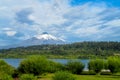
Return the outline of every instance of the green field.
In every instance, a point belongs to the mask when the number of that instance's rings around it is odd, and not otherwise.
[[[76,79],[77,80],[120,80],[120,75],[75,75]],[[52,76],[55,74],[46,74],[48,75],[44,76],[38,80],[52,80]]]

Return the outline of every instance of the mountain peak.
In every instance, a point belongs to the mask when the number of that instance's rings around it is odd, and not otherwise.
[[[44,32],[41,34],[48,34],[48,32]]]
[[[60,39],[52,35],[47,33],[48,32],[44,32],[40,35],[38,35],[34,36],[38,39],[47,40],[58,40]]]

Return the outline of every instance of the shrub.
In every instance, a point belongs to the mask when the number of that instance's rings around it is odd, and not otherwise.
[[[74,74],[70,74],[72,73],[61,71],[63,72],[56,72],[52,79],[55,80],[76,80],[76,78],[72,75]]]
[[[88,64],[89,71],[90,70],[92,70],[96,72],[97,73],[101,72],[102,68],[103,70],[105,66],[104,65],[104,60],[100,59],[95,59],[97,60],[91,60]]]
[[[37,76],[36,78],[33,74],[22,74],[19,79],[22,80],[37,80]]]
[[[92,70],[88,71],[84,71],[80,74],[83,75],[96,75],[96,72]]]
[[[60,63],[55,62],[51,61],[49,61],[47,69],[47,72],[52,73],[59,71],[65,70],[64,69],[64,65],[63,65]]]
[[[13,74],[15,69],[11,66],[6,63],[5,61],[1,60],[0,61],[0,72],[10,75],[12,75]]]
[[[17,78],[19,74],[19,71],[18,70],[14,70],[14,73],[12,75],[13,78]]]
[[[84,64],[80,62],[76,61],[71,61],[66,64],[66,69],[71,72],[75,74],[79,74],[83,71],[84,67]]]
[[[0,80],[13,80],[12,76],[4,73],[0,73]]]
[[[48,65],[49,67],[48,62],[48,61],[45,57],[41,56],[32,56],[26,59],[21,62],[19,67],[18,68],[19,72],[24,73],[28,73],[36,75],[42,74],[46,72],[47,70]]]
[[[119,72],[120,70],[120,58],[118,57],[109,57],[108,60],[108,69],[113,73]]]

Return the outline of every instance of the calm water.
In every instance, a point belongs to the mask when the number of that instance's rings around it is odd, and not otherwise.
[[[4,60],[9,64],[16,68],[18,67],[20,63],[23,59],[2,59]],[[80,61],[85,64],[85,70],[87,70],[87,65],[89,61],[90,60],[84,59],[80,60],[82,59],[71,59],[72,62],[73,61]],[[59,63],[65,64],[69,61],[71,61],[68,59],[49,59],[56,62],[61,62]]]

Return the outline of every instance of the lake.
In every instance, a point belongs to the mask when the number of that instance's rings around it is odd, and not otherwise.
[[[50,60],[64,64],[68,63],[67,62],[71,60],[72,61],[81,61],[84,65],[85,63],[85,67],[84,70],[87,70],[88,69],[88,65],[87,65],[89,61],[88,59],[48,59]],[[2,59],[4,60],[9,64],[16,68],[18,67],[20,63],[23,59]]]

